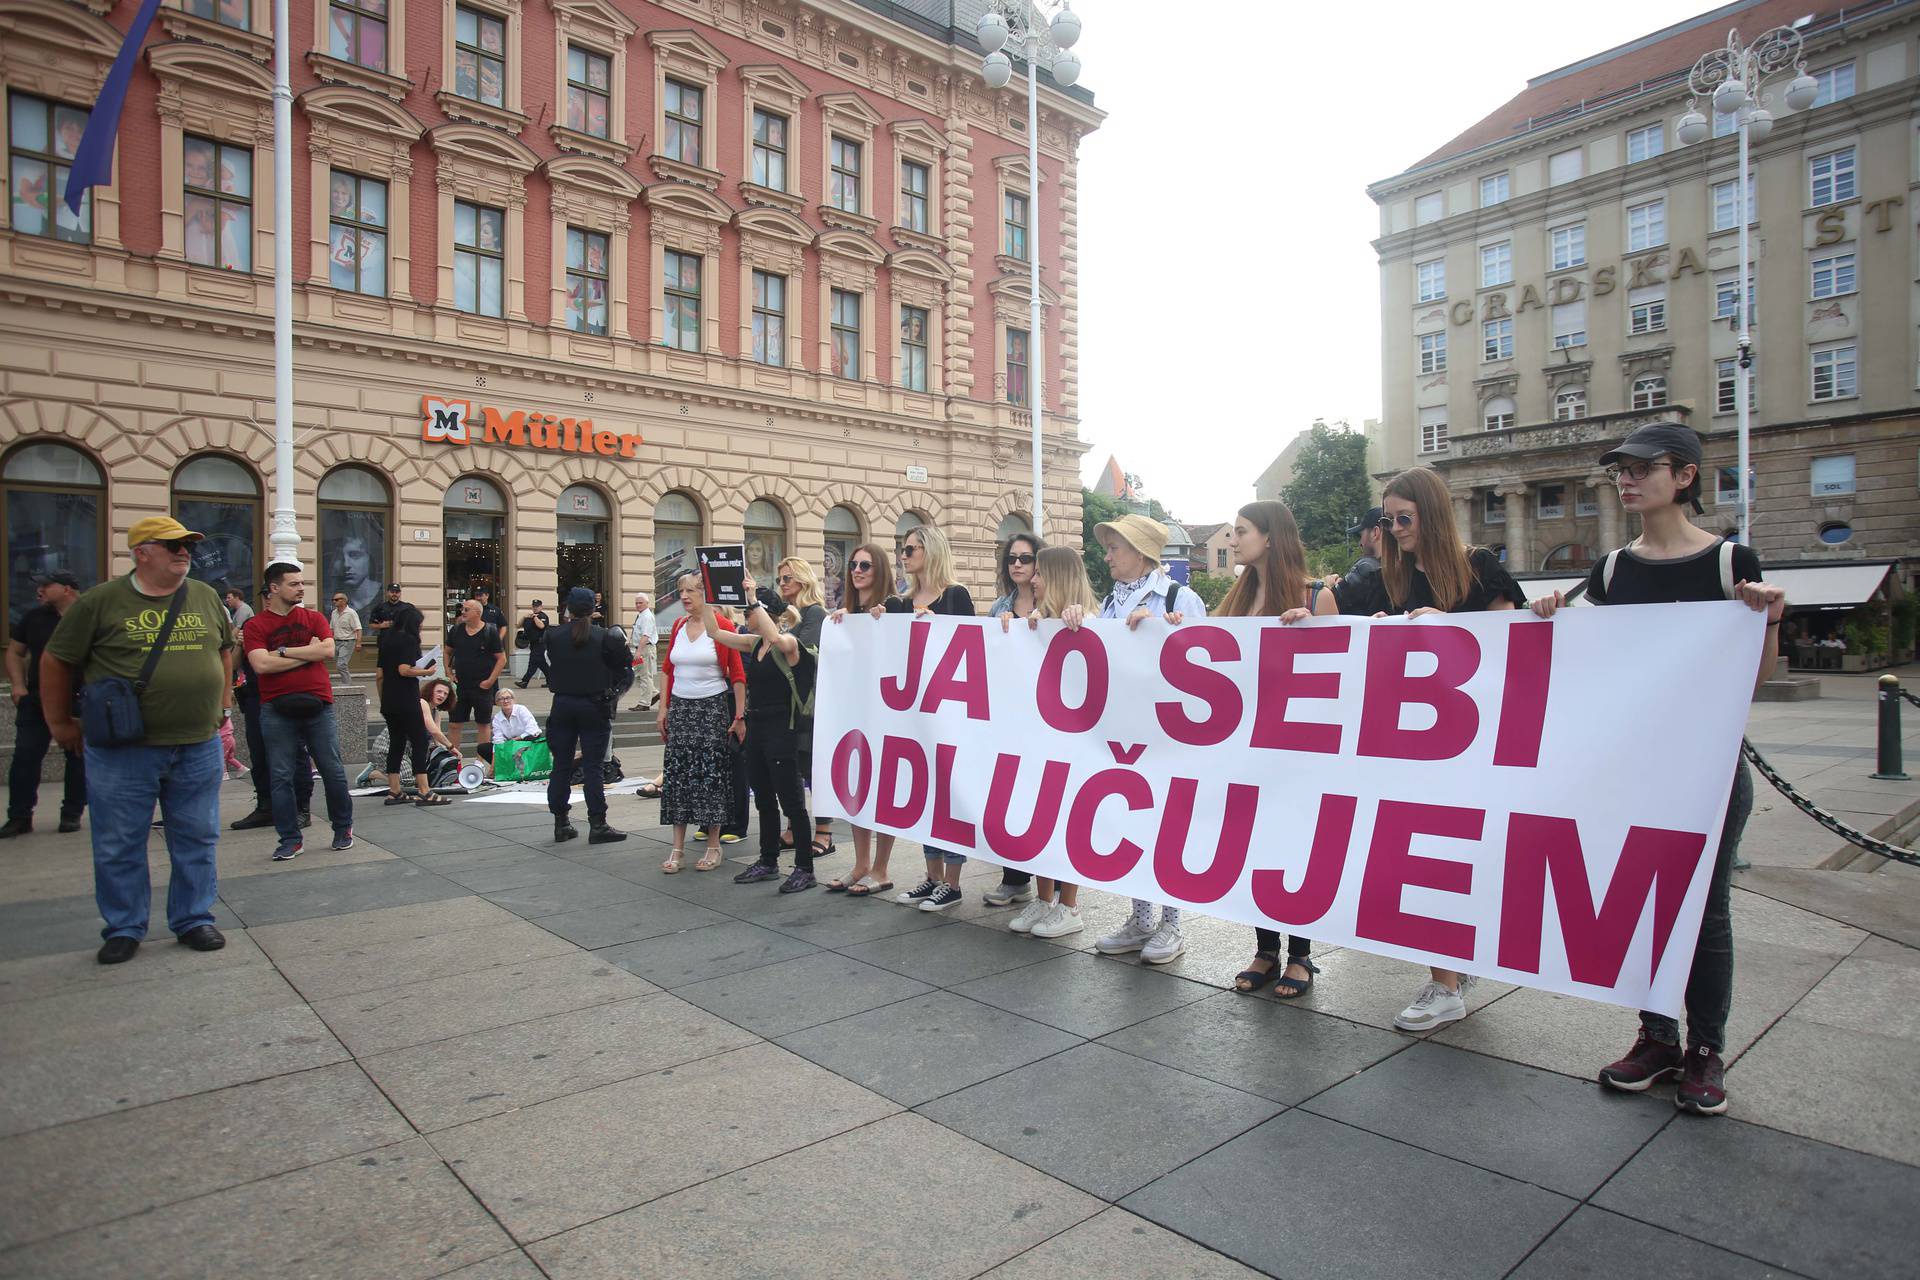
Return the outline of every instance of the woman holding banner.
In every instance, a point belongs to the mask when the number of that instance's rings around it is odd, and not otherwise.
[[[884,615],[890,559],[885,549],[870,541],[857,547],[847,559],[843,607],[831,616],[837,623],[849,613],[873,612],[876,617]],[[863,897],[892,890],[894,886],[889,877],[889,862],[895,838],[890,834],[852,827],[852,836],[855,852],[854,865],[844,879],[828,883],[827,893],[846,891],[849,897]]]
[[[698,825],[706,830],[706,849],[695,870],[710,871],[721,864],[720,835],[731,805],[733,744],[745,739],[744,671],[738,653],[715,642],[715,635],[737,629],[708,605],[698,572],[681,574],[676,585],[684,615],[674,622],[662,667],[664,686],[656,724],[665,741],[660,821],[674,828],[672,852],[661,868],[670,875],[681,870],[688,825]]]
[[[996,584],[1000,593],[989,608],[989,617],[1024,619],[1035,616],[1037,606],[1036,563],[1045,545],[1039,536],[1030,532],[1018,532],[1010,537],[1001,553]],[[1008,867],[1003,869],[1001,883],[985,893],[982,900],[989,906],[1002,907],[1031,899],[1033,876],[1024,870]]]
[[[1450,495],[1444,480],[1433,470],[1421,466],[1400,473],[1386,487],[1382,501],[1382,559],[1379,582],[1386,597],[1384,610],[1373,616],[1401,615],[1414,618],[1432,614],[1510,610],[1527,605],[1525,594],[1490,549],[1465,545],[1455,523]],[[1424,1031],[1463,1018],[1466,1011],[1461,993],[1461,973],[1432,967],[1429,980],[1393,1022],[1404,1031]]]
[[[1332,592],[1308,576],[1304,549],[1295,520],[1287,506],[1277,501],[1256,501],[1240,508],[1228,537],[1238,575],[1215,616],[1279,617],[1284,624],[1338,612]],[[1277,996],[1289,999],[1303,995],[1312,985],[1319,970],[1310,960],[1311,940],[1289,934],[1285,969],[1279,964],[1279,932],[1257,926],[1255,960],[1234,979],[1235,990],[1255,994],[1272,982]]]
[[[1689,520],[1686,507],[1699,511],[1701,443],[1693,429],[1675,422],[1642,426],[1600,459],[1618,488],[1623,509],[1641,515],[1642,533],[1633,542],[1604,556],[1593,567],[1587,583],[1587,600],[1599,606],[1738,599],[1768,617],[1756,689],[1776,666],[1785,591],[1761,582],[1761,563],[1752,550],[1701,530]],[[1633,1049],[1598,1073],[1603,1085],[1638,1093],[1664,1078],[1682,1076],[1673,1100],[1679,1109],[1707,1115],[1724,1114],[1728,1106],[1722,1058],[1732,987],[1731,871],[1753,802],[1752,780],[1744,760],[1738,760],[1685,994],[1688,1040],[1683,1054],[1676,1019],[1644,1010]],[[1531,605],[1538,616],[1550,619],[1567,598],[1557,591]]]
[[[1132,630],[1147,618],[1157,616],[1176,626],[1185,616],[1205,617],[1206,607],[1195,592],[1172,579],[1160,566],[1168,534],[1166,526],[1136,513],[1096,526],[1095,535],[1103,548],[1114,586],[1097,614],[1102,619],[1124,619]],[[1154,919],[1155,903],[1135,898],[1129,918],[1116,931],[1097,940],[1096,949],[1106,955],[1140,951],[1145,963],[1167,964],[1185,951],[1184,937],[1179,928],[1180,912],[1177,907],[1163,906],[1157,925]],[[1062,619],[1070,628],[1077,627],[1088,611],[1076,605],[1063,610]]]

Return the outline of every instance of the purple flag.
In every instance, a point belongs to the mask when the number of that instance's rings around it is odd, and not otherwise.
[[[64,199],[71,212],[78,216],[85,191],[93,186],[109,184],[112,177],[112,155],[125,97],[141,47],[159,5],[159,0],[144,0],[96,100],[69,172]]]

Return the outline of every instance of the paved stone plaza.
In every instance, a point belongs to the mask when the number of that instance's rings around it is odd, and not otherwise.
[[[270,864],[271,831],[233,834],[221,846],[223,953],[192,954],[157,931],[130,964],[100,968],[86,837],[37,834],[0,848],[0,1275],[24,1277],[558,1277],[1327,1277],[1637,1275],[1909,1276],[1920,1245],[1920,872],[1836,860],[1837,842],[1761,786],[1736,913],[1738,976],[1729,1050],[1730,1119],[1679,1116],[1669,1097],[1603,1094],[1591,1074],[1631,1042],[1631,1012],[1486,982],[1471,992],[1472,1016],[1421,1041],[1389,1026],[1420,980],[1412,966],[1350,950],[1322,950],[1319,985],[1294,1005],[1222,990],[1251,954],[1250,931],[1189,915],[1190,952],[1162,971],[1091,953],[1126,904],[1089,892],[1087,932],[1052,943],[1012,936],[978,897],[998,871],[979,864],[961,910],[939,918],[885,902],[733,885],[726,871],[665,876],[653,804],[617,799],[612,818],[637,834],[623,846],[552,845],[544,809],[466,801],[439,812],[363,806],[356,849]],[[1897,824],[1920,804],[1920,784],[1871,784],[1871,682],[1830,678],[1823,701],[1756,707],[1752,737],[1797,780],[1857,817]],[[245,782],[226,786],[229,820],[251,801]],[[917,850],[901,848],[894,879],[915,879]],[[823,880],[850,865],[849,847],[823,863]]]

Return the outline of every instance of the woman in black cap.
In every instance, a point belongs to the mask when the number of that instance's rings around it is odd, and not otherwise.
[[[566,596],[565,607],[571,622],[551,634],[547,648],[549,667],[548,682],[553,698],[546,730],[555,765],[548,785],[548,806],[555,818],[554,839],[557,843],[575,838],[578,833],[569,821],[571,764],[579,746],[592,844],[625,841],[627,834],[608,826],[603,771],[617,691],[615,678],[631,666],[631,654],[623,639],[590,620],[595,609],[594,592],[584,587],[573,587]]]
[[[1756,690],[1778,659],[1780,620],[1787,605],[1783,589],[1763,583],[1760,561],[1751,549],[1702,530],[1689,520],[1687,508],[1699,513],[1702,449],[1697,433],[1680,423],[1654,423],[1639,428],[1601,459],[1619,490],[1622,507],[1642,518],[1641,536],[1604,556],[1589,572],[1587,600],[1600,606],[1737,599],[1768,616],[1763,651],[1755,682]],[[1686,990],[1688,1042],[1683,1054],[1676,1019],[1643,1010],[1640,1029],[1630,1053],[1599,1071],[1602,1084],[1637,1093],[1664,1079],[1680,1075],[1674,1105],[1705,1116],[1724,1113],[1728,1106],[1722,1058],[1732,990],[1731,870],[1753,802],[1752,780],[1744,760],[1736,760],[1734,780]],[[1558,591],[1530,605],[1541,618],[1549,618],[1567,599]]]

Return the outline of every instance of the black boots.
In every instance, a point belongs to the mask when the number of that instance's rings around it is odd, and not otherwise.
[[[32,816],[28,814],[8,819],[4,826],[0,826],[0,839],[12,838],[31,833],[32,829]]]
[[[555,818],[554,837],[554,842],[559,843],[576,838],[578,833],[564,815]]]
[[[590,844],[599,844],[620,842],[627,839],[627,833],[614,829],[604,821],[591,824],[588,840]]]

